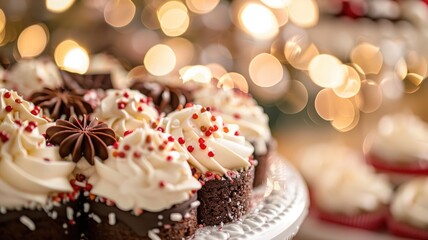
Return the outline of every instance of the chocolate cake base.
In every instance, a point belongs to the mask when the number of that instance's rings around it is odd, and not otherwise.
[[[90,240],[95,239],[137,240],[161,239],[166,240],[177,240],[188,239],[192,237],[198,227],[197,220],[197,209],[195,204],[196,198],[195,194],[191,199],[181,204],[176,205],[169,209],[157,213],[153,212],[144,211],[138,216],[129,211],[123,211],[114,206],[109,206],[100,202],[90,202],[90,209],[84,232],[85,237]],[[178,220],[176,216],[181,216]]]
[[[266,144],[267,150],[266,154],[261,154],[256,151],[254,155],[255,160],[257,160],[257,164],[255,166],[254,182],[253,186],[256,187],[261,185],[265,183],[266,182],[269,168],[272,162],[272,153],[276,147],[276,142],[273,140]]]
[[[13,210],[9,210],[4,214],[0,213],[0,239],[5,240],[20,240],[24,239],[41,240],[45,240],[68,239],[72,240],[80,239],[79,227],[76,221],[71,222],[67,217],[66,211],[67,206],[53,207],[50,213],[55,212],[56,217],[51,217],[43,210],[36,210],[24,209],[20,211]],[[68,206],[74,210],[74,206]]]
[[[254,176],[254,167],[252,166],[248,170],[239,172],[237,176],[231,179],[223,177],[221,180],[213,179],[205,182],[205,183],[198,193],[198,200],[200,201],[200,205],[198,209],[198,222],[204,225],[218,225],[224,223],[232,222],[238,220],[249,211],[252,197],[252,192]]]

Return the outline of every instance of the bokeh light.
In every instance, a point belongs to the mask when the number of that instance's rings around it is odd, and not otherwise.
[[[406,59],[406,62],[409,74],[410,73],[414,73],[421,76],[422,77],[426,77],[427,75],[427,67],[428,67],[426,58],[423,56],[414,51],[410,51],[407,55],[405,61]]]
[[[418,74],[414,73],[408,73],[404,79],[403,78],[404,88],[406,93],[413,93],[420,89],[421,84],[424,80],[423,77]]]
[[[190,10],[191,11],[198,14],[204,14],[208,13],[214,9],[218,4],[221,1],[219,0],[186,0],[186,3]]]
[[[295,80],[291,80],[288,87],[288,91],[286,91],[283,97],[280,102],[278,102],[276,106],[277,106],[279,110],[287,114],[295,114],[303,110],[306,106],[308,102],[309,97],[308,92],[304,84],[299,81]]]
[[[244,30],[253,37],[257,39],[270,39],[274,37],[278,34],[278,22],[275,16],[270,9],[260,4],[256,3],[250,3],[243,5],[239,13],[239,17],[240,23]]]
[[[2,9],[0,9],[0,32],[3,32],[5,28],[6,24],[6,17]]]
[[[298,26],[307,28],[315,26],[318,22],[319,16],[319,12],[317,3],[313,0],[293,0],[289,6],[289,17],[292,22]]]
[[[383,56],[379,48],[379,47],[373,45],[368,43],[362,43],[358,45],[352,50],[350,57],[352,62],[356,64],[361,67],[365,74],[378,74],[380,71],[382,67],[383,63]]]
[[[90,61],[87,51],[76,42],[69,39],[62,42],[57,46],[55,50],[54,57],[56,63],[59,67],[68,71],[74,72],[82,74],[88,70]]]
[[[356,103],[361,112],[367,113],[371,113],[377,110],[381,106],[383,99],[383,93],[381,88],[375,81],[371,80],[365,80],[361,82],[361,89],[357,96],[356,97]]]
[[[46,46],[48,41],[48,33],[43,25],[39,24],[35,24],[28,27],[23,30],[19,36],[17,43],[18,50],[21,57],[25,58],[34,57],[42,53]]]
[[[215,63],[211,63],[206,65],[210,70],[212,74],[212,77],[219,79],[228,72],[226,70],[222,65]]]
[[[45,3],[47,9],[52,12],[58,13],[63,12],[70,8],[73,4],[76,1],[74,0],[46,0]]]
[[[175,69],[177,70],[187,65],[191,64],[192,61],[194,57],[195,51],[195,49],[192,43],[188,40],[184,38],[179,37],[177,38],[173,38],[167,39],[164,43],[164,44],[169,46],[173,51],[176,57],[176,64]]]
[[[278,8],[278,9],[286,7],[290,5],[292,0],[261,0],[264,4],[271,8]]]
[[[131,0],[112,0],[107,3],[107,4],[104,9],[104,17],[106,22],[112,26],[117,28],[126,26],[127,25],[131,22],[135,15],[136,10],[136,6],[134,4]]]
[[[297,36],[293,36],[285,43],[284,50],[284,54],[287,60],[294,68],[302,70],[307,70],[310,62],[315,56],[319,55],[319,51],[315,45],[311,43],[306,48],[303,37]]]
[[[261,53],[252,59],[249,65],[249,72],[251,79],[257,86],[264,87],[270,87],[276,84],[282,80],[284,74],[284,70],[281,64],[278,59],[276,59],[273,55],[265,53]]]
[[[335,57],[331,55],[326,54],[322,54],[317,56],[312,59],[309,65],[309,74],[314,83],[321,87],[330,88],[335,88],[339,87],[344,84],[345,79],[347,78],[347,74],[346,67],[342,64],[340,60]]]
[[[248,84],[244,76],[238,73],[234,72],[230,72],[225,74],[219,79],[219,83],[223,89],[230,89],[235,88],[240,90],[243,92],[248,93]]]
[[[333,90],[337,96],[344,98],[349,98],[354,96],[359,92],[361,85],[361,81],[360,77],[358,73],[355,69],[350,66],[345,65],[345,66],[347,73],[347,77],[342,85],[338,86],[340,87],[333,88]]]
[[[170,1],[162,5],[158,11],[157,15],[161,28],[165,35],[172,37],[173,36],[180,36],[186,31],[189,26],[190,19],[189,18],[188,11],[186,7],[182,2],[174,1]]]
[[[176,57],[174,51],[168,46],[164,44],[157,44],[148,50],[145,56],[144,61],[144,65],[149,72],[153,75],[158,76],[163,76],[168,74],[175,68],[176,64]]]
[[[183,67],[180,71],[181,78],[184,83],[189,81],[193,81],[201,83],[206,83],[210,82],[212,78],[212,74],[209,68],[205,66],[201,65],[194,65],[196,66],[191,66]]]

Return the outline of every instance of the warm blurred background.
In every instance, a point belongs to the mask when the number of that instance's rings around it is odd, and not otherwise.
[[[375,127],[380,117],[392,112],[413,112],[424,120],[428,120],[428,111],[426,107],[428,46],[428,1],[418,0],[241,0],[234,1],[216,0],[185,0],[179,1],[141,0],[0,0],[0,54],[4,68],[19,59],[46,56],[52,57],[57,65],[71,71],[82,73],[97,67],[90,64],[95,57],[106,57],[94,54],[104,53],[114,56],[130,74],[149,74],[162,79],[196,79],[207,82],[212,76],[221,80],[226,87],[235,87],[252,94],[269,114],[272,131],[278,142],[278,151],[292,162],[296,162],[300,151],[315,143],[330,140],[339,141],[358,149],[362,149],[366,134]]]

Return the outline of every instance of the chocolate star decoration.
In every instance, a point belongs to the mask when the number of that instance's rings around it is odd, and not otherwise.
[[[73,162],[77,162],[83,157],[87,160],[89,164],[94,165],[94,157],[97,156],[102,160],[108,159],[108,151],[107,146],[116,143],[115,132],[104,123],[100,122],[96,118],[92,119],[85,115],[84,116],[82,122],[72,115],[69,121],[58,119],[56,122],[56,126],[49,127],[46,132],[49,142],[55,145],[59,145],[59,154],[63,158],[71,154]]]

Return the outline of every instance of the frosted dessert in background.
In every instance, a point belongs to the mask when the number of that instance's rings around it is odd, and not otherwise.
[[[193,91],[194,102],[206,107],[210,107],[214,113],[221,115],[225,123],[238,124],[240,133],[243,136],[255,147],[254,156],[256,161],[255,172],[255,186],[262,184],[266,179],[266,173],[270,164],[271,154],[274,150],[274,141],[272,138],[269,126],[269,119],[266,113],[264,113],[263,108],[259,106],[252,96],[237,89],[231,89],[227,90],[217,87],[212,83],[208,83]]]
[[[339,144],[319,144],[306,150],[302,155],[299,167],[310,188],[312,212],[314,215],[323,220],[335,223],[363,229],[376,230],[382,227],[385,223],[387,215],[387,208],[393,193],[391,184],[387,180],[386,176],[376,174],[374,169],[364,163],[363,155],[351,149]]]
[[[400,186],[391,204],[390,209],[391,214],[388,223],[389,230],[395,235],[405,237],[419,239],[428,239],[428,177],[420,177],[407,182]]]
[[[93,115],[103,121],[114,130],[116,134],[120,137],[124,136],[127,132],[143,126],[144,125],[155,121],[158,119],[159,115],[158,111],[154,107],[152,99],[135,90],[126,89],[120,90],[111,89],[106,91],[106,96],[101,101],[99,106],[95,111]]]
[[[198,210],[198,218],[199,222],[205,225],[217,225],[238,220],[250,210],[250,206],[254,173],[253,160],[253,147],[244,137],[239,134],[239,126],[232,124],[224,124],[221,115],[215,115],[207,108],[197,105],[189,105],[184,108],[170,113],[165,118],[161,119],[158,129],[172,135],[175,140],[176,149],[180,152],[187,154],[188,162],[193,168],[194,177],[202,182],[202,187],[198,194],[198,200],[202,203]]]
[[[137,239],[184,239],[193,235],[197,227],[197,207],[199,203],[196,196],[196,191],[202,186],[193,176],[185,155],[174,150],[174,139],[170,135],[150,128],[145,124],[120,140],[118,144],[109,148],[109,158],[103,162],[98,160],[95,161],[95,173],[89,177],[89,181],[93,186],[91,193],[96,196],[90,203],[89,216],[99,216],[100,222],[94,218],[88,220],[88,224],[86,236],[92,239],[117,239],[124,235]]]
[[[384,116],[379,122],[376,129],[367,136],[365,144],[367,147],[366,158],[368,163],[372,165],[377,171],[387,174],[394,183],[398,184],[417,176],[424,176],[428,175],[428,124],[424,122],[419,118],[411,113],[403,112]]]
[[[52,60],[46,59],[41,58],[39,59],[27,59],[21,60],[12,66],[8,72],[4,83],[4,87],[18,91],[21,94],[26,98],[36,91],[43,89],[43,87],[56,88],[62,86],[62,79],[58,68]]]

